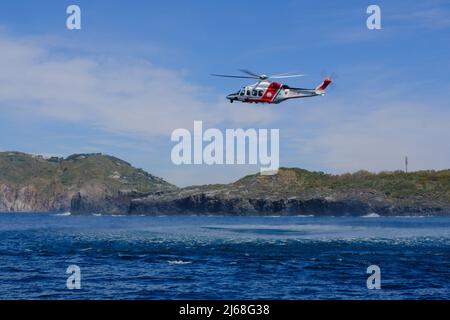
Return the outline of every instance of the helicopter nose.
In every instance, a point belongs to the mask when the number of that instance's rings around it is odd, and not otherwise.
[[[229,94],[229,96],[228,94],[226,98],[228,99],[232,99],[236,96],[233,94]]]

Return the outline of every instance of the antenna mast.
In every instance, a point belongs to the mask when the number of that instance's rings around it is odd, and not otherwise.
[[[408,156],[405,156],[405,173],[408,173]]]

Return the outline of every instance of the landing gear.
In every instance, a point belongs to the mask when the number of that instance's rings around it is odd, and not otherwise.
[[[235,101],[232,99],[230,99],[230,103],[233,103]]]

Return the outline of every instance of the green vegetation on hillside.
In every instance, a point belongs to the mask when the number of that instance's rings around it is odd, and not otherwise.
[[[361,171],[339,175],[326,174],[322,172],[311,172],[303,169],[293,168],[280,168],[278,174],[273,176],[265,176],[260,174],[247,176],[235,183],[236,186],[249,187],[252,193],[262,193],[271,191],[272,194],[287,196],[294,195],[310,191],[320,191],[331,193],[376,193],[392,199],[401,199],[415,197],[419,198],[422,197],[432,200],[438,200],[450,202],[450,170],[431,171],[421,171],[406,173],[401,171],[389,172],[372,173],[365,171]]]
[[[79,188],[87,184],[98,185],[102,185],[111,190],[116,191],[122,189],[127,189],[142,192],[148,192],[156,190],[162,187],[172,187],[167,182],[148,173],[141,169],[137,169],[133,167],[128,163],[115,157],[99,154],[79,154],[70,156],[66,159],[58,158],[51,158],[47,159],[41,156],[37,156],[14,152],[0,152],[0,183],[16,186],[21,186],[32,185],[45,194],[54,193],[63,189],[71,188]]]

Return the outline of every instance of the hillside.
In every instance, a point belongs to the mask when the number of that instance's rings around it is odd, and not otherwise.
[[[361,171],[353,174],[333,175],[293,168],[281,168],[277,175],[267,176],[258,174],[245,177],[232,184],[224,185],[193,187],[183,189],[157,196],[150,195],[142,199],[132,200],[131,213],[144,213],[157,212],[167,214],[171,213],[257,215],[271,214],[284,215],[363,215],[373,213],[384,215],[433,215],[450,214],[450,170],[438,171],[423,171],[410,173],[398,172],[385,172],[377,174]]]
[[[72,206],[72,201],[83,202],[83,207],[87,210],[117,212],[128,208],[119,208],[124,200],[151,192],[168,189],[176,188],[161,179],[151,175],[140,169],[136,169],[126,162],[117,158],[100,154],[81,154],[73,155],[65,159],[61,158],[47,158],[16,152],[0,152],[0,211],[70,211]]]
[[[384,172],[376,174],[362,171],[351,174],[334,175],[294,168],[281,168],[276,176],[264,176],[259,174],[247,176],[233,183],[224,185],[212,185],[178,188],[115,157],[99,154],[78,154],[63,158],[47,158],[15,152],[0,152],[0,211],[70,211],[75,214],[103,213],[110,214],[202,214],[247,215],[362,215],[373,213],[384,215],[450,215],[450,170],[435,171],[401,172]]]

